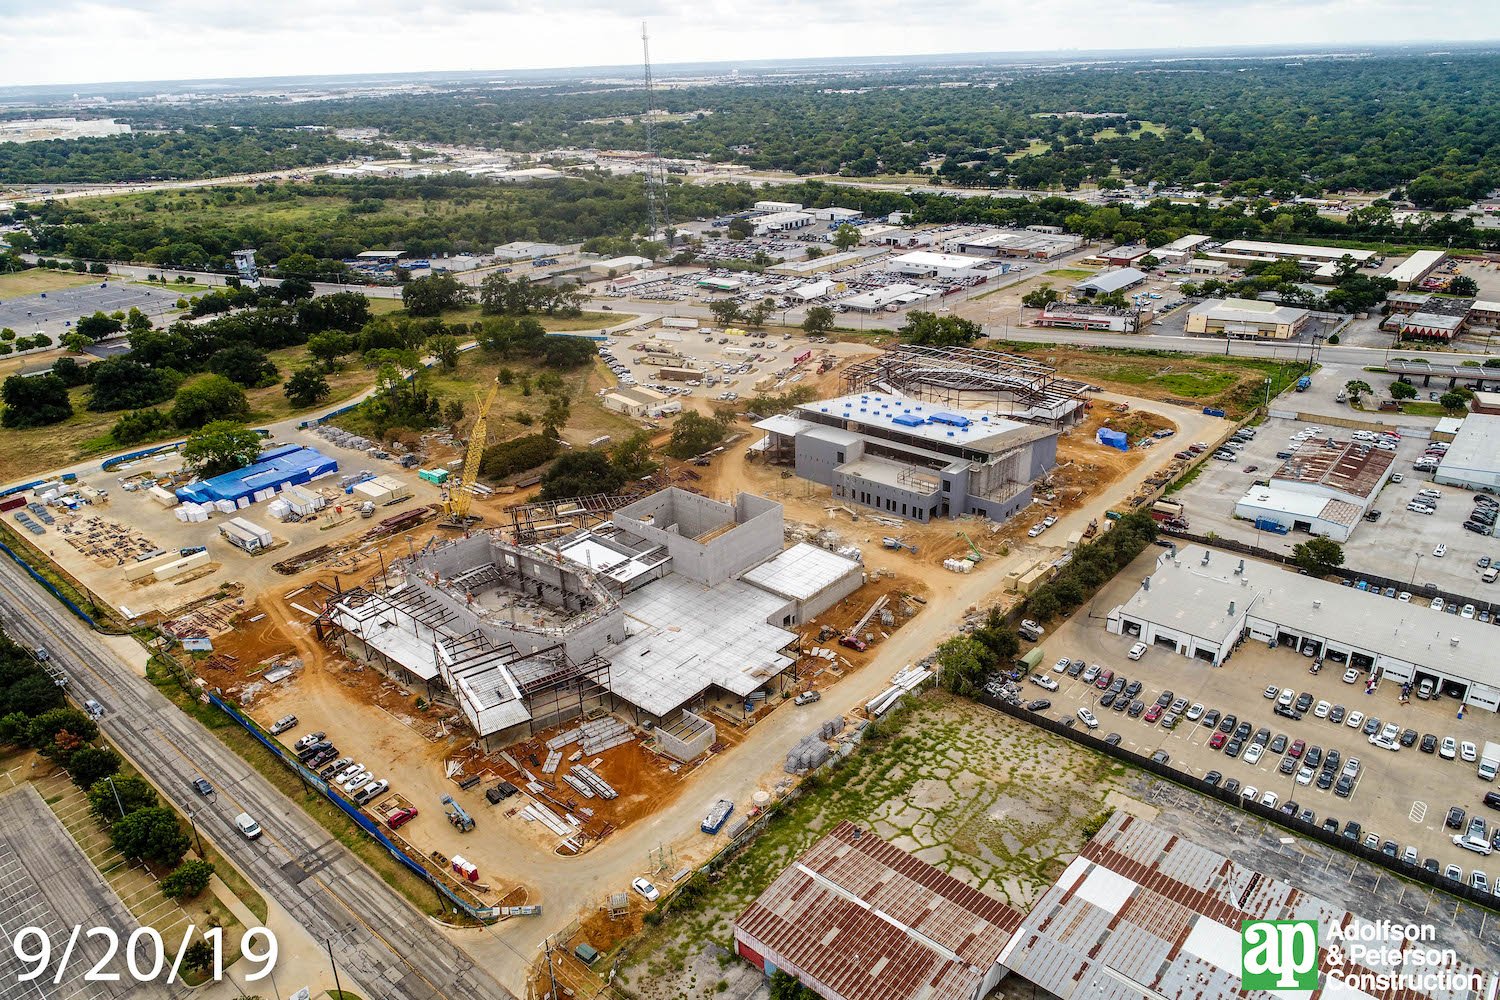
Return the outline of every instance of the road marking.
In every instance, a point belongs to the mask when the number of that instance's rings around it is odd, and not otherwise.
[[[1427,812],[1427,807],[1426,803],[1416,799],[1413,803],[1409,813],[1409,818],[1411,822],[1420,824],[1424,819]]]

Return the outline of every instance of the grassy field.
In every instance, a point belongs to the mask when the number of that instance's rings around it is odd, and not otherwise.
[[[25,271],[0,275],[0,300],[85,285],[100,281],[99,277],[67,271],[33,268]]]
[[[1056,277],[1073,280],[1082,280],[1090,277],[1096,273],[1094,270],[1074,268],[1061,268],[1050,270],[1043,272],[1044,276]]]
[[[1050,148],[1050,142],[1039,139],[1031,139],[1026,149],[1005,154],[1007,161],[1013,161],[1027,156],[1036,155],[1047,152]]]
[[[730,921],[806,848],[839,821],[852,820],[985,892],[1025,908],[1055,879],[1087,838],[1088,828],[1105,809],[1105,796],[1122,786],[1123,767],[977,705],[934,691],[894,720],[881,722],[864,747],[830,775],[813,779],[802,797],[782,810],[754,842],[690,900],[674,901],[665,919],[630,943],[621,976],[631,994],[652,999],[712,997],[717,991],[716,961],[704,952],[710,944],[731,949]]]

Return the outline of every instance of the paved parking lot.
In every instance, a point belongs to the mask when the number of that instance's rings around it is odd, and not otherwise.
[[[107,313],[138,307],[155,321],[159,321],[170,312],[175,312],[177,299],[192,289],[181,286],[167,286],[157,289],[100,278],[98,283],[0,301],[0,327],[10,327],[23,336],[39,332],[46,333],[56,339],[81,317],[100,311]]]
[[[1042,642],[1045,653],[1041,672],[1060,681],[1059,691],[1048,693],[1030,682],[1022,685],[1026,698],[1048,697],[1054,705],[1047,714],[1063,718],[1086,706],[1099,718],[1098,735],[1119,732],[1122,746],[1147,755],[1159,749],[1170,754],[1172,765],[1200,778],[1211,770],[1314,811],[1319,822],[1329,816],[1361,822],[1365,832],[1415,848],[1421,857],[1488,871],[1500,864],[1453,845],[1444,815],[1453,804],[1495,822],[1500,814],[1481,805],[1485,791],[1500,789],[1477,778],[1475,764],[1421,752],[1418,746],[1391,752],[1370,745],[1362,731],[1308,715],[1297,721],[1272,714],[1275,702],[1262,696],[1268,684],[1310,694],[1315,702],[1324,701],[1417,731],[1481,745],[1496,732],[1497,718],[1485,710],[1471,710],[1458,717],[1459,703],[1450,698],[1399,704],[1399,686],[1386,682],[1367,695],[1364,680],[1345,684],[1342,668],[1331,662],[1316,676],[1309,674],[1309,660],[1288,649],[1271,650],[1257,643],[1246,643],[1220,669],[1155,647],[1134,663],[1125,656],[1133,640],[1105,632],[1104,615],[1138,586],[1159,551],[1153,547],[1103,591],[1093,604]],[[1097,663],[1145,683],[1137,698],[1152,706],[1161,691],[1233,715],[1255,730],[1265,727],[1272,733],[1362,760],[1361,774],[1349,799],[1278,772],[1283,755],[1267,752],[1254,764],[1208,747],[1213,730],[1183,719],[1173,732],[1098,704],[1104,691],[1053,671],[1051,665],[1062,656]]]
[[[1500,541],[1464,530],[1461,526],[1474,506],[1472,492],[1432,483],[1430,474],[1413,472],[1411,466],[1428,442],[1426,438],[1407,434],[1398,448],[1393,470],[1403,476],[1403,483],[1387,483],[1373,505],[1383,513],[1378,523],[1360,522],[1345,545],[1345,576],[1356,577],[1361,571],[1408,582],[1407,589],[1419,597],[1427,583],[1442,590],[1468,596],[1478,608],[1500,602],[1500,586],[1480,582],[1477,561],[1483,556],[1500,559]],[[1296,532],[1285,535],[1255,530],[1251,522],[1234,518],[1234,505],[1256,480],[1268,478],[1280,463],[1274,454],[1288,448],[1293,433],[1313,426],[1344,439],[1347,429],[1271,417],[1234,462],[1207,461],[1197,480],[1173,497],[1183,503],[1194,535],[1214,534],[1285,553],[1310,536]],[[1435,514],[1427,515],[1407,511],[1407,503],[1422,489],[1436,489],[1441,495]],[[1442,558],[1432,554],[1440,542],[1448,547]]]

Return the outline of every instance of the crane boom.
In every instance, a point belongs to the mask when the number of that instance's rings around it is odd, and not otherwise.
[[[449,491],[448,512],[450,519],[460,525],[465,525],[473,495],[471,488],[476,481],[480,463],[487,437],[487,418],[497,396],[499,386],[498,381],[493,383],[486,398],[480,403],[476,419],[471,431],[463,467],[457,482]]]

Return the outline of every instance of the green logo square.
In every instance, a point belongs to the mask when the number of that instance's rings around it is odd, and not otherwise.
[[[1318,922],[1314,920],[1247,920],[1242,923],[1242,990],[1315,990],[1318,985]]]

